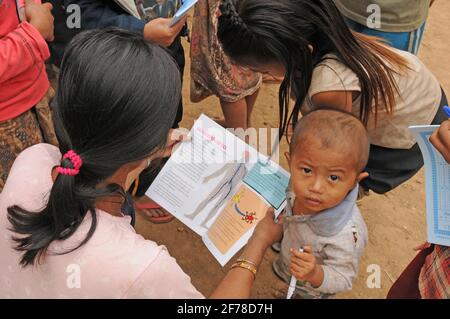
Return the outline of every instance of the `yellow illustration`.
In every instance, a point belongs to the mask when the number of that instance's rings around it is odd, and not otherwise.
[[[258,223],[265,215],[269,207],[264,201],[247,186],[243,183],[239,188],[235,195],[231,198],[224,209],[216,220],[209,229],[207,235],[212,242],[219,250],[223,255],[248,231]]]

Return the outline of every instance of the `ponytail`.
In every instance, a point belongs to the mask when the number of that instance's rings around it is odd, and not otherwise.
[[[81,32],[73,39],[66,49],[61,68],[53,117],[61,153],[65,154],[56,170],[58,174],[46,199],[46,206],[38,211],[28,211],[16,205],[7,208],[11,231],[15,232],[15,249],[23,253],[19,263],[24,267],[41,263],[46,254],[67,254],[86,244],[94,234],[97,225],[96,204],[99,200],[111,197],[119,198],[118,203],[123,203],[122,209],[124,215],[130,199],[121,185],[106,182],[124,165],[144,160],[165,146],[166,139],[175,117],[181,93],[181,82],[178,69],[174,61],[163,48],[146,43],[139,34],[114,28]],[[74,247],[62,252],[52,252],[49,248],[53,241],[66,240],[74,234],[85,219],[88,213],[91,217],[91,224],[84,238]]]
[[[73,251],[86,243],[92,236],[96,228],[97,222],[97,217],[95,211],[95,203],[96,199],[116,193],[124,196],[125,193],[119,185],[112,184],[102,189],[97,189],[76,185],[76,179],[78,174],[72,174],[74,170],[80,169],[73,160],[69,159],[67,155],[73,151],[69,151],[63,158],[61,165],[56,168],[58,174],[49,195],[47,207],[38,212],[30,212],[16,205],[8,208],[8,219],[12,226],[11,230],[20,235],[26,235],[19,237],[16,236],[12,239],[17,243],[16,250],[23,252],[20,263],[24,268],[25,266],[39,264],[51,243],[56,240],[64,240],[73,235],[80,225],[89,211],[92,219],[91,225],[84,239],[75,247],[67,251],[57,254],[66,254]]]

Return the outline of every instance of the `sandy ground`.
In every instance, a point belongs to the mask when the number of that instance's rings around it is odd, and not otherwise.
[[[369,229],[369,244],[360,265],[359,274],[352,291],[338,295],[341,298],[384,298],[393,282],[415,254],[412,248],[425,241],[426,237],[424,174],[421,172],[408,182],[386,195],[382,196],[372,194],[363,200],[359,205]],[[193,283],[206,297],[212,292],[228,270],[231,263],[222,268],[206,248],[198,236],[177,220],[165,225],[155,225],[138,217],[137,231],[145,237],[167,246],[169,251],[176,259],[185,272],[191,276]],[[446,92],[450,92],[450,28],[445,27],[450,16],[450,1],[438,0],[432,9],[421,49],[420,56],[426,64],[437,76]],[[212,116],[221,116],[221,110],[217,98],[213,97],[197,104],[190,103],[189,98],[190,72],[188,43],[185,43],[187,62],[184,83],[183,94],[185,109],[182,126],[188,128],[192,126],[194,120],[202,113]],[[278,127],[277,85],[263,85],[253,116],[253,127]],[[274,298],[274,289],[280,286],[280,282],[271,270],[271,263],[277,257],[273,251],[267,250],[252,292],[252,298]],[[369,275],[368,266],[373,264],[379,265],[381,272],[381,287],[370,289],[366,283]],[[286,149],[286,143],[282,142],[281,155]],[[282,165],[286,168],[285,160],[280,158]]]

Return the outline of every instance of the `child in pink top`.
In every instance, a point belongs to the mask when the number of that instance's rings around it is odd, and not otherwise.
[[[38,1],[19,1],[24,7],[19,11],[15,0],[0,1],[0,131],[0,191],[1,191],[15,157],[25,148],[43,141],[43,137],[34,108],[44,97],[49,89],[49,83],[45,68],[45,61],[50,55],[46,40],[50,42],[53,38],[53,17],[51,13],[52,5],[48,3],[42,4]],[[18,11],[22,13],[19,17]]]

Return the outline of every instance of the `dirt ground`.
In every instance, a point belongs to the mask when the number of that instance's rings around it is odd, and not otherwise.
[[[393,282],[415,254],[412,248],[425,241],[426,237],[425,202],[425,184],[424,175],[422,171],[417,176],[388,194],[381,196],[373,194],[362,200],[359,206],[369,228],[369,244],[360,265],[359,274],[352,291],[338,295],[339,298],[384,298]],[[177,220],[165,225],[155,225],[138,217],[137,231],[145,237],[165,246],[187,274],[191,276],[192,281],[199,291],[208,296],[218,284],[228,270],[231,263],[222,268],[207,249],[197,235]],[[446,92],[450,92],[450,28],[445,27],[450,16],[450,1],[438,0],[432,8],[419,56],[438,78]],[[187,61],[184,81],[183,96],[185,108],[182,126],[189,129],[197,117],[202,113],[212,116],[222,116],[217,98],[213,97],[195,105],[189,101],[190,72],[188,43],[184,42]],[[277,85],[263,85],[257,101],[252,119],[254,127],[278,127]],[[280,286],[280,282],[271,270],[271,264],[277,255],[269,249],[264,257],[252,293],[252,298],[274,298],[274,290]],[[368,288],[366,282],[369,275],[368,266],[373,264],[379,265],[382,273],[380,288]],[[281,155],[287,149],[284,141],[281,147]],[[286,168],[285,160],[280,158],[282,165]]]

